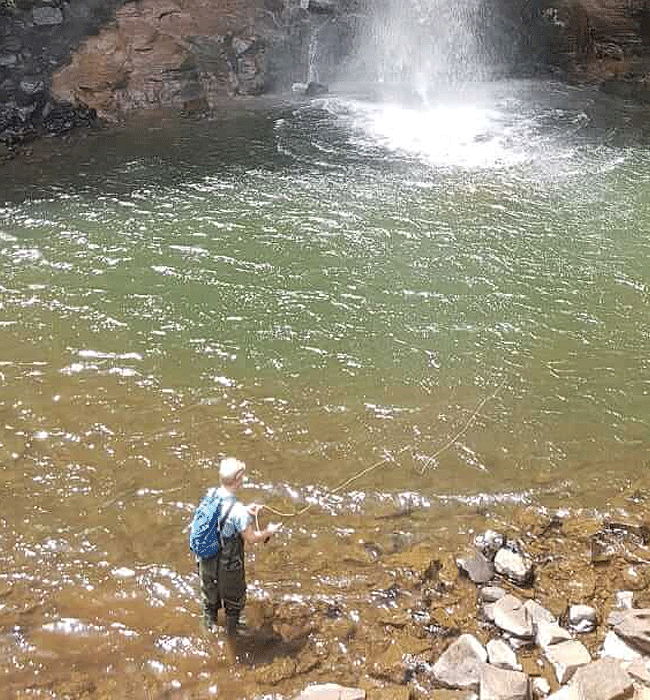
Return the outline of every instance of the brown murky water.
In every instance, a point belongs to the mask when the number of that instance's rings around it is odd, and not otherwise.
[[[0,689],[16,697],[268,697],[292,694],[313,679],[362,682],[376,662],[390,668],[386,640],[422,602],[409,571],[436,557],[452,572],[452,555],[479,530],[524,512],[643,516],[643,502],[630,496],[648,491],[650,375],[648,192],[650,164],[641,141],[629,142],[624,111],[603,125],[593,94],[513,85],[476,118],[481,158],[465,141],[466,122],[443,112],[445,150],[412,151],[381,136],[377,108],[344,99],[252,110],[209,121],[142,124],[63,142],[37,144],[28,158],[3,166],[0,218],[0,455],[4,485],[0,526],[4,565],[0,571]],[[226,453],[247,461],[250,475],[241,496],[289,514],[313,503],[301,517],[285,517],[280,537],[248,554],[250,632],[242,641],[240,666],[228,668],[221,639],[202,636],[186,528],[194,505],[216,478],[215,464]],[[422,623],[420,634],[399,635],[405,655],[427,654],[438,638]],[[457,598],[473,602],[473,592],[458,581]]]

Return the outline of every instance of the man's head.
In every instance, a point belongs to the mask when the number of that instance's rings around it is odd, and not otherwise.
[[[234,486],[242,478],[246,468],[245,463],[232,457],[228,457],[221,460],[219,470],[220,482],[225,486]]]

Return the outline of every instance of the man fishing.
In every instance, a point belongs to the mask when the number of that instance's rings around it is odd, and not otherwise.
[[[190,546],[197,559],[204,624],[210,630],[216,625],[218,612],[222,605],[225,610],[227,639],[231,648],[236,636],[240,616],[246,602],[246,586],[244,556],[244,544],[254,544],[268,541],[282,526],[278,523],[270,523],[261,531],[253,526],[252,519],[261,509],[262,505],[252,504],[246,506],[237,500],[236,492],[243,483],[246,463],[231,457],[222,460],[219,467],[220,487],[211,489],[196,510],[190,531]]]

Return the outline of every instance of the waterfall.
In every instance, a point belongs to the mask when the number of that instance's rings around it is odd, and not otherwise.
[[[360,31],[358,53],[351,73],[352,79],[361,77],[384,86],[386,90],[398,89],[425,103],[441,91],[456,90],[465,85],[490,78],[494,70],[494,61],[486,47],[487,4],[482,0],[379,0],[373,7]]]

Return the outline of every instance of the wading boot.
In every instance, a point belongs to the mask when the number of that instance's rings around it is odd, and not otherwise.
[[[226,616],[226,649],[229,661],[232,665],[237,662],[237,658],[238,616]]]

